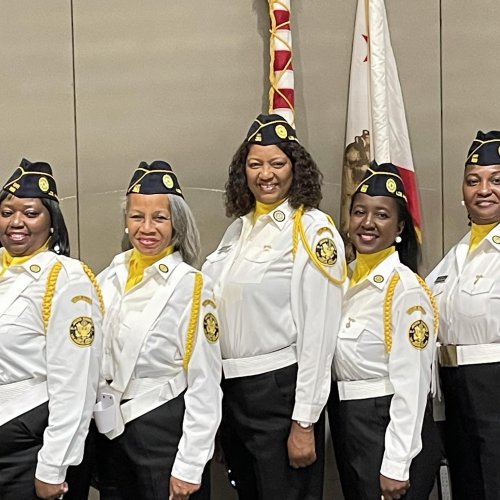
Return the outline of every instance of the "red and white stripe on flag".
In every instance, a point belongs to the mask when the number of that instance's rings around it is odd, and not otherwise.
[[[294,76],[292,64],[292,42],[290,26],[290,0],[268,0],[271,24],[270,35],[270,71],[269,112],[278,114],[282,116],[294,127]]]
[[[365,151],[370,160],[375,159],[379,164],[390,162],[397,166],[404,183],[411,215],[418,233],[421,229],[421,220],[418,193],[402,94],[395,58],[392,49],[384,0],[358,0],[352,55],[349,92],[348,113],[346,132],[346,153],[350,146],[360,145],[359,149]],[[363,169],[359,168],[358,179]]]

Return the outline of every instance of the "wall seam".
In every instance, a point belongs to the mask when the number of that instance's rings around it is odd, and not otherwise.
[[[445,180],[444,169],[444,139],[443,114],[444,110],[443,99],[443,27],[442,4],[442,0],[439,0],[439,68],[440,90],[440,141],[441,185],[441,255],[444,256],[445,244],[445,189],[444,184]]]

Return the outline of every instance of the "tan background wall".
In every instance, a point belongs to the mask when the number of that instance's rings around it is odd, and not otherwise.
[[[71,236],[73,252],[100,271],[119,250],[122,236],[120,198],[139,160],[167,159],[175,168],[200,225],[205,254],[214,248],[228,222],[223,213],[222,193],[229,161],[255,115],[266,108],[267,42],[268,13],[266,0],[217,0],[190,2],[155,0],[16,0],[0,0],[0,146],[0,181],[4,181],[22,157],[49,161],[54,167]],[[389,22],[404,95],[423,210],[424,234],[424,270],[429,270],[449,247],[466,231],[466,214],[460,204],[460,184],[465,154],[476,130],[500,129],[500,66],[494,47],[500,46],[500,3],[496,0],[386,0]],[[356,0],[292,0],[292,21],[298,134],[325,173],[324,208],[336,218],[338,212],[350,55]]]

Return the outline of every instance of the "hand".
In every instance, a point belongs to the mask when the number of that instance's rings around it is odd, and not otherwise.
[[[202,484],[197,484],[186,482],[171,476],[169,484],[169,500],[188,500],[191,494],[192,494],[199,490]]]
[[[409,480],[404,481],[400,481],[388,478],[384,475],[380,475],[380,487],[382,495],[385,500],[393,500],[400,499],[402,495],[406,493],[410,486]]]
[[[313,464],[316,460],[314,429],[314,424],[309,428],[305,429],[299,426],[296,422],[292,422],[289,436],[287,441],[287,445],[289,461],[291,467],[296,469],[306,467]]]
[[[68,483],[64,482],[60,484],[54,484],[46,483],[36,478],[35,479],[35,488],[37,497],[47,500],[56,500],[63,495],[68,492]]]

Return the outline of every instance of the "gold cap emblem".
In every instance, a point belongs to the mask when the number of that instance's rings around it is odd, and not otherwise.
[[[39,181],[38,182],[39,187],[42,192],[48,192],[49,188],[49,183],[46,177],[40,177]]]
[[[287,131],[284,125],[277,125],[275,128],[275,130],[276,134],[279,138],[284,139],[287,137]]]
[[[397,186],[395,180],[391,178],[388,178],[386,182],[386,188],[389,193],[395,193]],[[401,194],[400,195],[401,197]]]
[[[174,182],[169,174],[165,174],[163,177],[163,182],[166,188],[167,187],[169,189],[173,188],[174,184]]]

